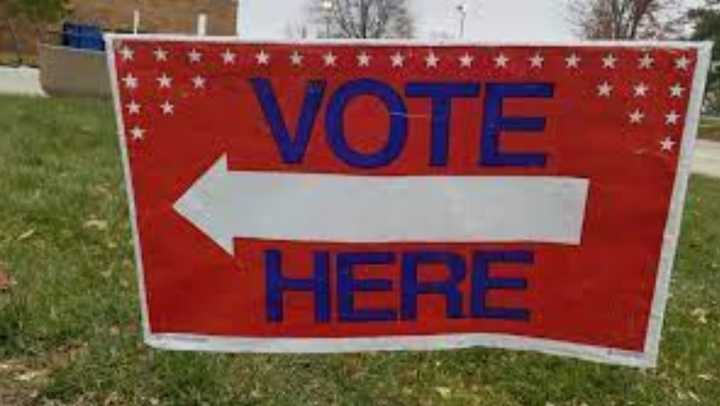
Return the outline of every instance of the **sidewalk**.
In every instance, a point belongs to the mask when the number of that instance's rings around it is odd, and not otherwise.
[[[695,173],[716,177],[720,177],[720,142],[716,142],[699,139],[696,144],[696,147],[692,170]]]
[[[24,67],[17,68],[5,67],[0,67],[0,94],[28,95],[33,96],[45,96],[40,84],[40,78],[39,70],[34,68]]]

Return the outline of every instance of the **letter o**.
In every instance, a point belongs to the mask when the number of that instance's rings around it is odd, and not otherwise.
[[[379,81],[368,79],[361,79],[346,83],[334,93],[329,103],[326,113],[326,132],[327,140],[335,155],[350,166],[364,168],[374,168],[386,166],[393,162],[401,153],[405,145],[407,137],[407,110],[402,98],[389,86]],[[380,151],[370,154],[366,154],[356,151],[348,144],[344,131],[344,113],[350,101],[361,95],[369,95],[374,96],[384,103],[390,117],[390,131],[386,145]]]

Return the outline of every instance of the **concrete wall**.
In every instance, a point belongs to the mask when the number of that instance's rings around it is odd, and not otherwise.
[[[41,88],[39,78],[40,74],[38,69],[25,67],[15,68],[0,66],[0,94],[20,95],[31,96],[44,96],[45,94]]]
[[[93,51],[79,50],[70,48],[46,45],[39,45],[40,82],[43,89],[49,96],[74,96],[97,97],[110,97],[111,89],[105,53]]]

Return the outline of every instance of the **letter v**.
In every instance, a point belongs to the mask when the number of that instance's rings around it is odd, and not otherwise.
[[[305,97],[294,137],[289,134],[288,128],[271,83],[267,78],[254,78],[250,80],[256,96],[265,116],[284,163],[291,164],[301,163],[304,157],[319,109],[323,99],[326,85],[325,81],[309,81],[306,88]]]

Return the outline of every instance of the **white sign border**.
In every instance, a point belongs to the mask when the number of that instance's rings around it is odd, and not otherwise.
[[[657,365],[664,315],[667,303],[672,270],[678,243],[686,194],[705,89],[706,78],[711,60],[712,42],[596,41],[543,42],[400,41],[396,40],[305,40],[300,42],[273,40],[247,40],[236,37],[205,37],[182,35],[150,34],[109,34],[105,34],[107,59],[110,77],[129,208],[135,256],[145,344],[155,348],[169,350],[244,353],[332,353],[409,350],[422,351],[479,347],[532,351],[604,363],[646,368],[652,368]],[[189,334],[153,334],[149,324],[147,298],[133,187],[128,156],[115,60],[114,43],[124,40],[157,41],[186,41],[240,44],[280,44],[374,46],[415,46],[444,47],[448,46],[569,47],[671,48],[696,50],[698,59],[696,64],[671,205],[665,231],[648,328],[643,351],[638,352],[538,338],[489,333],[339,338],[293,338],[235,337]]]

